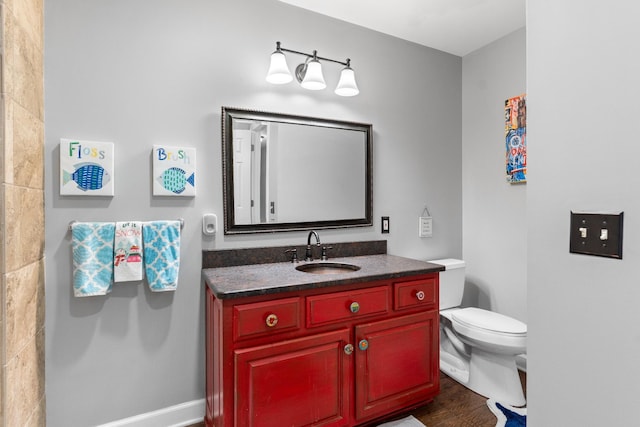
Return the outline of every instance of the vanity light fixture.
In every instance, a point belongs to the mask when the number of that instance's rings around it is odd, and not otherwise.
[[[293,78],[289,70],[288,66],[286,62],[286,58],[280,47],[280,42],[277,42],[277,46],[276,51],[272,52],[271,59],[268,74],[266,78],[267,82],[274,84],[285,84],[291,82]]]
[[[276,44],[276,49],[271,55],[270,67],[266,77],[266,81],[273,84],[286,84],[293,80],[292,74],[289,70],[284,53],[285,52],[306,56],[306,60],[295,68],[295,75],[298,82],[305,88],[311,90],[321,90],[327,87],[322,72],[321,60],[340,64],[346,66],[342,70],[338,84],[334,92],[341,96],[354,96],[358,94],[359,90],[355,80],[355,74],[350,65],[350,58],[344,62],[317,56],[317,51],[315,50],[310,54],[293,50],[282,48],[279,40]]]

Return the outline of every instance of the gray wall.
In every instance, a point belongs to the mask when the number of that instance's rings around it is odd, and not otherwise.
[[[640,3],[617,0],[604,3],[592,0],[577,3],[571,0],[528,1],[527,45],[529,168],[529,181],[527,187],[528,261],[528,405],[530,426],[608,426],[637,424],[640,389],[640,339],[638,266],[640,262],[640,224],[638,220],[640,179],[635,162],[640,152],[635,126],[638,116],[640,62],[636,53],[640,32],[637,22],[640,15]],[[570,210],[625,212],[623,259],[617,260],[569,253]]]
[[[487,46],[463,57],[462,169],[463,185],[463,256],[466,263],[466,283],[464,304],[482,307],[511,316],[526,322],[527,316],[527,302],[526,265],[527,259],[526,184],[509,184],[506,180],[505,165],[504,100],[526,92],[526,29],[521,29]]]
[[[373,123],[374,129],[374,227],[349,230],[324,230],[319,233],[325,242],[388,238],[389,253],[423,259],[462,255],[461,90],[461,58],[419,46],[298,9],[273,0],[104,1],[94,0],[59,0],[46,2],[45,19],[46,162],[45,166],[46,240],[46,371],[47,425],[68,427],[95,425],[204,397],[203,290],[200,278],[201,250],[303,243],[306,233],[297,232],[252,236],[202,238],[201,215],[212,211],[222,223],[220,107],[224,105]],[[151,294],[144,283],[119,284],[109,296],[77,299],[72,296],[70,239],[66,228],[71,220],[97,221],[170,219],[185,218],[179,288],[176,293]],[[268,61],[278,39],[285,47],[306,51],[317,49],[321,55],[337,59],[351,57],[362,94],[354,98],[338,98],[331,90],[310,93],[293,84],[281,88],[264,83]],[[60,197],[58,185],[58,143],[62,137],[114,142],[116,147],[115,198]],[[197,150],[197,196],[193,198],[151,197],[151,150],[153,144],[194,146]],[[416,222],[426,202],[434,218],[434,238],[419,239]],[[330,87],[336,84],[340,68],[328,64],[324,71]],[[391,217],[391,235],[380,235],[380,215]]]

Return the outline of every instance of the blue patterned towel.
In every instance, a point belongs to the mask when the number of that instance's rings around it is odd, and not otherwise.
[[[73,282],[74,296],[79,297],[104,295],[110,292],[112,288],[113,268],[113,248],[115,232],[115,223],[76,222],[71,225],[72,231],[73,273]]]
[[[180,261],[180,221],[151,221],[143,224],[143,255],[147,280],[150,288],[153,292],[175,291],[178,284],[178,277]]]

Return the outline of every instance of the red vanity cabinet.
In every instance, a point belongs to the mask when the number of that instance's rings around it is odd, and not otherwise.
[[[358,349],[355,356],[355,389],[356,400],[355,405],[356,419],[366,419],[387,414],[401,408],[432,399],[439,387],[439,359],[438,312],[429,311],[385,320],[362,324],[355,327],[355,341]]]
[[[205,423],[206,427],[357,426],[431,401],[439,391],[439,350],[438,273],[392,279],[229,299],[218,299],[207,285],[206,294],[206,410]]]
[[[235,407],[236,425],[259,427],[306,426],[318,425],[327,426],[348,426],[352,368],[351,357],[344,352],[343,348],[350,338],[349,329],[340,330],[234,351]]]

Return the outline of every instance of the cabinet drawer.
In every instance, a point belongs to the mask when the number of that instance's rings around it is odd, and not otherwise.
[[[415,308],[420,306],[432,308],[437,308],[438,302],[438,279],[436,275],[435,277],[428,277],[423,279],[399,282],[394,283],[394,309],[398,310],[410,308]]]
[[[388,287],[383,286],[373,288],[313,296],[307,298],[307,326],[309,327],[347,320],[372,314],[379,314],[389,312],[389,304]]]
[[[234,340],[285,331],[290,331],[300,328],[300,321],[301,317],[300,310],[301,302],[299,297],[291,298],[248,304],[238,305],[233,308],[234,324]]]

